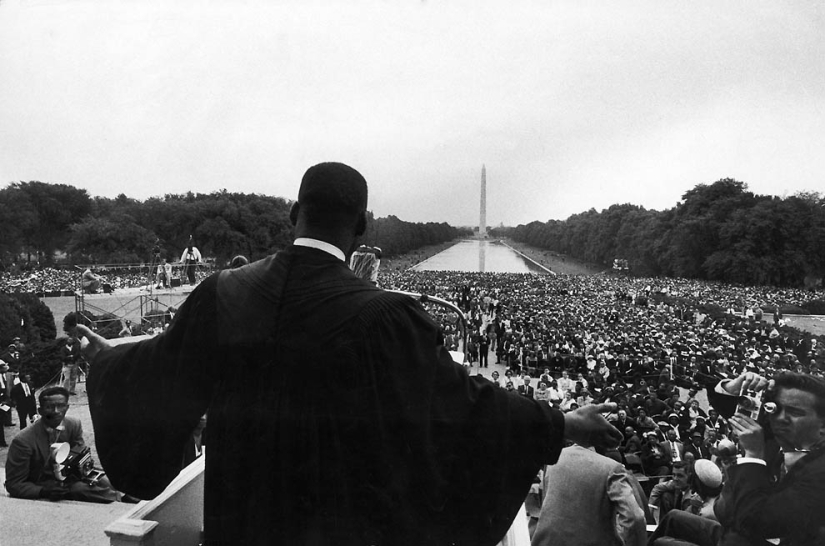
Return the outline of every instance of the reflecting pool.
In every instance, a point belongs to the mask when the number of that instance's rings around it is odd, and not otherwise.
[[[416,265],[411,269],[423,271],[435,271],[444,270],[476,272],[528,273],[530,272],[545,273],[549,271],[530,260],[506,245],[498,241],[476,240],[463,240],[453,246]]]

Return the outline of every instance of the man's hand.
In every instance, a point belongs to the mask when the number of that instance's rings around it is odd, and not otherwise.
[[[588,405],[571,412],[565,414],[565,435],[566,439],[584,447],[591,447],[616,448],[623,439],[622,433],[601,414],[616,411],[617,405],[614,403],[606,404]]]
[[[110,342],[84,325],[78,324],[75,328],[75,334],[81,341],[81,351],[85,358],[91,362],[98,353],[102,350],[113,346]]]
[[[64,484],[56,482],[49,482],[42,487],[40,493],[40,497],[53,501],[58,501],[67,497],[69,492],[68,488]]]
[[[738,396],[744,391],[753,391],[758,392],[764,390],[768,385],[767,379],[753,372],[745,372],[733,380],[722,383],[722,388],[729,394],[733,396]]]
[[[738,436],[740,446],[744,451],[746,457],[751,457],[765,460],[765,444],[763,428],[752,418],[739,414],[735,414],[728,420],[731,426],[731,430]]]

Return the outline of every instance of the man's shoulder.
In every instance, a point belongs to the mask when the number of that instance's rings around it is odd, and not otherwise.
[[[663,492],[671,491],[675,490],[675,485],[673,481],[674,480],[670,480],[665,482],[654,485],[653,489],[654,491]]]
[[[63,420],[64,426],[69,427],[81,428],[82,424],[80,419],[72,416],[66,415]]]
[[[10,445],[10,449],[14,447],[15,443],[25,445],[30,445],[34,444],[38,432],[38,428],[42,426],[37,420],[33,425],[27,427],[16,434],[13,438]]]

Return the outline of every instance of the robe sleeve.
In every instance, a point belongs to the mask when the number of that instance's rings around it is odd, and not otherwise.
[[[96,436],[96,446],[101,465],[116,489],[143,499],[152,498],[161,492],[179,473],[189,436],[206,410],[214,388],[219,352],[217,348],[215,309],[216,275],[202,282],[187,299],[169,328],[163,333],[149,340],[116,346],[100,352],[91,364],[87,384],[91,414]]]
[[[422,479],[418,487],[438,513],[444,515],[446,523],[460,528],[456,532],[478,531],[478,537],[456,537],[458,542],[485,541],[481,537],[503,536],[526,497],[539,469],[545,464],[555,464],[563,447],[564,419],[562,413],[538,401],[497,388],[485,378],[469,376],[465,368],[455,363],[443,345],[438,328],[419,305],[405,296],[388,296],[367,307],[359,316],[361,335],[367,339],[365,359],[381,372],[377,382],[385,407],[392,408],[392,418],[402,420],[408,446],[417,446],[417,471]]]

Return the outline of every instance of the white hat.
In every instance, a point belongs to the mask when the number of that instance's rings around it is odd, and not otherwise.
[[[722,482],[722,472],[716,464],[706,459],[698,459],[694,464],[694,471],[697,477],[702,483],[708,487],[713,488],[719,487]]]

